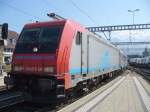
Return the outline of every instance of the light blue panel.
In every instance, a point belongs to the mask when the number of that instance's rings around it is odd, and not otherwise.
[[[102,59],[100,59],[99,69],[100,67],[101,71],[103,69],[107,69],[111,67],[110,60],[111,57],[109,51],[107,50],[105,50],[103,54]]]
[[[119,69],[120,68],[119,65],[115,65],[110,63],[111,59],[111,55],[109,51],[109,50],[106,49],[103,53],[103,54],[100,60],[99,59],[99,64],[97,66],[88,68],[89,73],[90,72],[99,71],[97,70],[103,71],[104,69],[104,71],[108,70],[112,68],[113,69]],[[69,72],[70,74],[71,75],[80,74],[81,70],[81,68],[70,68]],[[85,73],[83,72],[87,72],[87,68],[82,68],[82,72]]]
[[[71,68],[69,71],[69,72],[71,75],[80,74],[81,70],[81,68]],[[94,68],[88,68],[88,71],[91,72],[98,70],[98,68],[96,67]],[[87,68],[82,68],[82,72],[85,73],[83,72],[87,72]]]
[[[100,64],[94,67],[92,67],[88,68],[89,72],[93,72],[99,70],[103,71],[104,70],[105,71],[110,69],[111,68],[115,69],[119,68],[117,64],[117,67],[116,65],[112,65],[110,64],[111,56],[108,50],[105,50],[102,57],[99,62]],[[80,74],[81,70],[81,68],[70,68],[69,72],[71,75]],[[82,68],[82,71],[83,73],[87,71],[87,68]]]

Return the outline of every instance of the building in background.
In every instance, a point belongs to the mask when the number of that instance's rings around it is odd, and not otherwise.
[[[4,86],[4,76],[8,75],[7,74],[7,72],[9,72],[11,68],[11,64],[10,64],[11,62],[13,51],[15,47],[17,39],[18,39],[19,34],[17,32],[9,30],[8,32],[8,36],[7,40],[5,40],[1,39],[1,36],[0,39],[0,86]]]
[[[11,62],[11,60],[14,48],[15,48],[16,42],[18,38],[19,34],[17,32],[9,30],[8,33],[7,45],[5,45],[2,52],[3,52],[2,55],[3,53],[2,64],[6,64]]]

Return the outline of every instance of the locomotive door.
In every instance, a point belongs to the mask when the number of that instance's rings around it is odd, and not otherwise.
[[[87,76],[86,75],[88,72],[88,38],[87,40],[88,37],[86,33],[82,33],[81,40],[81,74],[83,74],[83,76]]]
[[[83,75],[84,76],[86,76],[88,68],[87,70],[87,35],[88,34],[77,31],[75,40],[75,45],[73,45],[71,52],[71,57],[70,61],[71,59],[70,64],[70,68],[76,68],[77,66],[77,69],[73,69],[73,73],[72,74],[79,73]],[[76,72],[74,73],[74,71],[78,71]]]

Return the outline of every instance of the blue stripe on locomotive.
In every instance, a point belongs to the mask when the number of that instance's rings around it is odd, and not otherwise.
[[[89,73],[90,72],[93,72],[98,70],[103,71],[107,70],[111,68],[115,68],[119,67],[115,65],[111,65],[110,62],[111,56],[108,50],[106,50],[103,54],[103,55],[100,61],[98,62],[101,64],[97,65],[97,67],[88,68]],[[71,68],[69,71],[70,75],[80,74],[81,70],[81,68]],[[84,73],[85,72],[86,73],[87,72],[87,68],[82,68],[82,72]]]

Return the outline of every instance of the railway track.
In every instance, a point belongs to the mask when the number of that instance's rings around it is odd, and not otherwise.
[[[149,69],[141,68],[136,68],[130,67],[130,69],[136,72],[141,75],[146,79],[150,81],[150,70]]]
[[[28,103],[22,100],[22,102],[14,104],[12,102],[12,105],[2,109],[1,108],[0,112],[6,111],[4,112],[55,112],[59,110],[60,110],[68,105],[69,105],[74,102],[87,95],[99,88],[103,86],[117,77],[119,75],[114,76],[116,77],[106,79],[101,82],[100,84],[95,87],[94,87],[89,91],[85,93],[82,95],[78,96],[74,98],[69,99],[66,101],[65,101],[62,103],[55,105],[50,105],[34,104]]]

